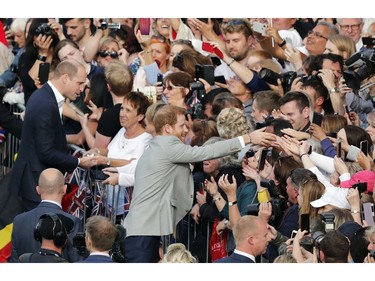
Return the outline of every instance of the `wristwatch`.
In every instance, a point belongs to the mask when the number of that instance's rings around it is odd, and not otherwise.
[[[43,55],[38,54],[37,59],[38,60],[45,62],[47,58],[46,56],[41,56]]]
[[[332,93],[338,93],[339,91],[340,90],[336,87],[332,87],[334,88],[331,88],[329,92]]]
[[[230,207],[238,203],[236,202],[238,201],[233,201],[235,202],[228,202],[228,206]]]

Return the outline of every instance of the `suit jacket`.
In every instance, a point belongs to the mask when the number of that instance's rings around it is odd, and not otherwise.
[[[82,257],[78,256],[76,249],[73,246],[73,238],[76,233],[84,230],[80,220],[76,217],[65,212],[56,204],[43,201],[34,209],[16,216],[13,221],[13,228],[11,238],[12,250],[9,262],[19,262],[18,257],[25,253],[36,253],[40,247],[40,243],[34,239],[34,229],[39,220],[40,216],[49,212],[57,214],[63,214],[74,221],[74,226],[72,230],[68,235],[68,240],[67,245],[63,251],[62,256],[70,262],[82,260]]]
[[[181,140],[174,136],[156,136],[150,143],[140,158],[135,171],[135,179],[134,190],[129,212],[125,219],[124,224],[127,236],[160,236],[172,234],[174,228],[181,219],[188,213],[192,206],[194,194],[193,179],[189,163],[199,162],[209,159],[218,158],[239,151],[242,147],[238,138],[222,141],[202,147],[186,145]]]
[[[113,261],[110,257],[103,255],[90,255],[84,260],[79,263],[113,263]]]
[[[52,89],[47,82],[43,87],[34,92],[27,103],[26,111],[20,147],[16,161],[13,168],[10,185],[14,194],[31,201],[36,202],[40,202],[40,196],[36,193],[36,188],[39,176],[42,171],[47,168],[57,168],[64,174],[67,172],[72,172],[78,165],[78,159],[68,154],[66,138],[59,112],[58,105]]]
[[[248,257],[236,253],[232,253],[232,255],[220,259],[215,261],[214,263],[254,263],[254,261]]]

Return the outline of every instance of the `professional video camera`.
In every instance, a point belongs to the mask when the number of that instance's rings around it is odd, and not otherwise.
[[[270,202],[272,206],[272,215],[274,218],[282,216],[286,209],[288,208],[287,201],[279,197],[279,195],[277,189],[273,180],[266,179],[262,179],[260,183],[261,186],[267,188],[269,193],[271,197]],[[257,204],[249,204],[247,207],[247,215],[253,215],[257,216],[258,215],[259,207],[259,203],[255,203]]]
[[[375,49],[366,49],[356,53],[349,58],[344,64],[349,67],[349,70],[345,70],[343,73],[344,78],[347,86],[353,89],[354,92],[357,92],[361,87],[361,82],[365,79],[371,77],[375,72]],[[351,69],[354,66],[358,67],[355,70]]]
[[[204,119],[204,113],[203,106],[201,102],[201,101],[206,93],[205,89],[203,84],[199,82],[191,82],[189,85],[190,91],[186,98],[186,103],[188,106],[188,108],[185,113],[186,116],[189,115],[191,116],[192,120],[197,119]]]

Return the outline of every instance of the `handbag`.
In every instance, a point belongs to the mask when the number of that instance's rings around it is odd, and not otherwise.
[[[219,259],[223,258],[227,256],[227,230],[222,231],[220,234],[217,234],[216,229],[219,222],[219,218],[215,218],[213,225],[212,232],[209,243],[210,250],[211,262],[213,262]]]

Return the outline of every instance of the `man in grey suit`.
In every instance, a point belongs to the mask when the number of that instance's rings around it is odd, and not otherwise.
[[[193,200],[193,179],[189,163],[193,163],[220,157],[237,152],[250,142],[259,144],[261,139],[265,144],[275,140],[274,134],[255,131],[249,134],[202,147],[186,145],[184,139],[188,132],[185,117],[185,109],[170,105],[166,105],[157,111],[153,119],[156,135],[140,158],[135,171],[135,178],[134,191],[128,214],[124,221],[127,236],[125,240],[125,254],[127,262],[159,262],[159,248],[161,236],[172,234],[177,224],[191,209]],[[237,202],[228,202],[233,205]]]
[[[73,237],[78,232],[82,232],[83,228],[81,222],[78,218],[63,211],[61,205],[62,199],[66,191],[67,186],[65,184],[64,177],[60,171],[54,168],[44,169],[39,178],[38,185],[36,188],[36,192],[42,197],[42,202],[37,207],[30,211],[18,215],[14,218],[12,234],[11,240],[12,248],[11,256],[9,262],[19,262],[19,256],[25,253],[35,253],[40,247],[40,243],[34,239],[34,229],[38,222],[41,216],[47,213],[63,214],[74,222],[74,226],[72,230],[68,235],[68,241],[62,255],[64,258],[70,262],[74,262],[84,259],[77,255],[77,249],[73,248]]]

